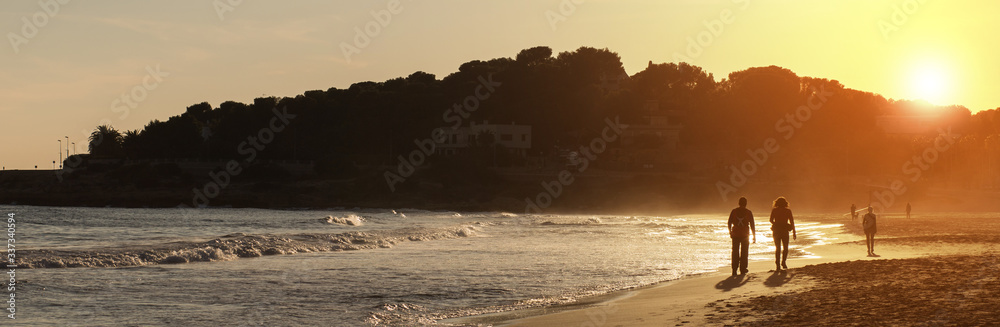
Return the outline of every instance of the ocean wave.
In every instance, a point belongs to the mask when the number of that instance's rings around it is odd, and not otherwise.
[[[419,305],[407,303],[383,303],[375,311],[369,312],[368,318],[364,321],[371,326],[377,326],[381,325],[388,326],[395,326],[418,325],[425,326],[435,324],[435,320],[425,317],[426,308]]]
[[[389,248],[399,243],[413,241],[426,241],[467,237],[475,236],[482,227],[492,225],[488,222],[444,228],[412,228],[332,234],[256,235],[240,233],[229,234],[206,242],[178,242],[166,244],[120,248],[85,249],[81,250],[23,250],[23,258],[27,259],[17,265],[22,268],[119,267],[164,264],[179,264],[193,262],[214,262],[271,255]]]
[[[570,226],[593,225],[598,225],[604,222],[599,218],[593,217],[591,218],[583,219],[568,221],[564,221],[560,222],[556,221],[548,220],[538,223],[539,225],[552,226],[550,225],[565,226]]]
[[[362,226],[364,221],[366,220],[364,217],[351,214],[345,217],[339,217],[329,216],[324,219],[327,223],[334,224],[353,226]]]

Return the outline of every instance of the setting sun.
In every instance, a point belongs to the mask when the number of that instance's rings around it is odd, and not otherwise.
[[[894,325],[1000,326],[1000,82],[999,1],[857,0],[486,0],[480,1],[0,0],[0,159],[0,214],[7,222],[1,287],[6,319],[14,325],[293,326],[793,326]]]
[[[914,99],[921,99],[937,105],[947,105],[950,100],[951,94],[951,81],[949,77],[949,73],[939,65],[926,63],[915,67],[911,75],[908,79],[910,90],[910,97]]]

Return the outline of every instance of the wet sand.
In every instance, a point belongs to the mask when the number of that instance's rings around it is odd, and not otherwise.
[[[773,261],[752,262],[748,276],[731,277],[728,268],[709,273],[610,296],[599,302],[573,307],[549,308],[507,316],[517,318],[496,323],[496,320],[469,318],[458,324],[494,324],[505,326],[699,326],[705,325],[732,326],[781,326],[968,325],[1000,324],[1000,249],[1000,219],[968,217],[946,219],[915,217],[911,219],[887,217],[880,220],[876,251],[879,257],[868,257],[859,225],[843,218],[818,220],[827,223],[847,223],[844,234],[837,235],[837,243],[809,248],[818,258],[789,259],[787,271],[775,272]]]

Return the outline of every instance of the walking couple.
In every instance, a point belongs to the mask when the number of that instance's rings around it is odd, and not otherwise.
[[[748,272],[748,260],[750,237],[756,244],[756,231],[752,212],[747,207],[747,199],[742,196],[739,200],[739,207],[732,210],[727,225],[733,243],[732,262],[732,275],[736,277],[737,273],[744,274]],[[793,217],[787,201],[784,197],[779,197],[774,202],[770,216],[770,220],[775,246],[776,270],[788,269],[786,263],[788,251],[789,236],[787,232],[791,231],[793,240],[797,238]]]

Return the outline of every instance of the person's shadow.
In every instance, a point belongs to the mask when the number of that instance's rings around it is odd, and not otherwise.
[[[716,289],[719,289],[725,292],[731,291],[731,290],[744,285],[749,281],[749,277],[746,275],[737,275],[735,276],[731,276],[717,283],[715,286]]]
[[[778,270],[780,271],[775,271],[764,281],[764,285],[770,287],[779,287],[785,284],[793,279],[793,275],[784,270]]]

